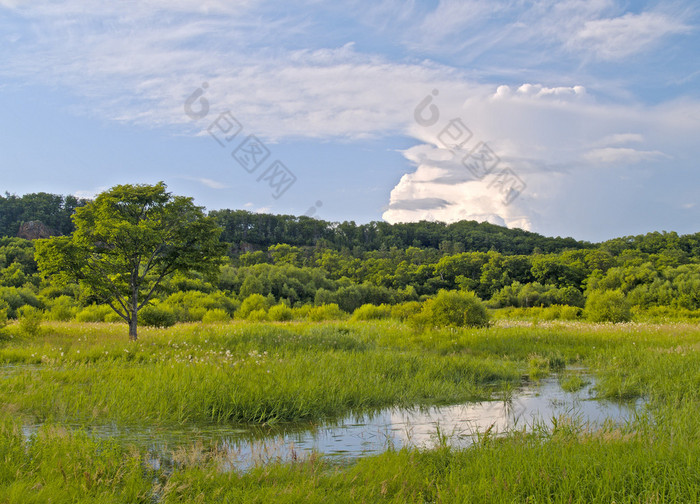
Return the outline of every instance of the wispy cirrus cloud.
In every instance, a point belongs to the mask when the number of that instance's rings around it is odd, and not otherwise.
[[[208,188],[213,189],[226,189],[230,187],[230,186],[224,183],[210,178],[202,177],[180,176],[179,178],[186,180],[196,182]]]
[[[585,159],[594,163],[606,164],[607,163],[616,163],[635,164],[644,161],[652,161],[671,157],[657,150],[649,151],[639,150],[631,148],[615,147],[606,147],[589,151],[584,155]]]
[[[647,49],[669,35],[686,34],[693,29],[685,23],[666,14],[655,12],[643,12],[639,14],[629,13],[617,17],[589,20],[566,41],[569,48],[591,54],[593,57],[603,60],[618,60]]]

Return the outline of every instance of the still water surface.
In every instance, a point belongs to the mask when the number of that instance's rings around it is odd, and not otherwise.
[[[512,429],[529,429],[535,424],[552,426],[553,419],[574,418],[594,428],[606,422],[623,423],[633,418],[642,405],[642,401],[624,403],[595,400],[594,379],[586,375],[587,385],[575,392],[565,392],[556,377],[549,377],[536,384],[530,384],[514,390],[507,399],[425,408],[388,408],[373,413],[353,415],[335,421],[267,427],[229,427],[220,425],[183,427],[93,426],[85,430],[99,437],[111,438],[149,451],[149,465],[158,468],[172,464],[174,450],[199,443],[204,450],[215,447],[229,469],[245,470],[251,466],[277,461],[287,461],[303,458],[315,453],[340,460],[349,461],[362,456],[380,453],[390,448],[412,447],[429,448],[436,445],[438,428],[452,446],[469,446],[474,440],[477,433],[483,433],[489,429],[495,434]],[[26,425],[25,436],[30,436],[38,429],[39,425]]]

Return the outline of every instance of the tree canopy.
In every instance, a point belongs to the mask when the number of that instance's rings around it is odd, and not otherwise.
[[[173,195],[166,191],[166,185],[162,182],[155,185],[118,185],[98,195],[95,200],[77,209],[73,217],[75,230],[71,236],[39,240],[36,245],[36,260],[42,273],[55,276],[61,283],[78,282],[86,293],[107,304],[129,324],[129,339],[137,339],[138,312],[152,299],[164,279],[177,271],[189,271],[211,274],[217,272],[223,250],[219,238],[221,230],[213,219],[205,215],[202,208],[194,205],[191,198]]]

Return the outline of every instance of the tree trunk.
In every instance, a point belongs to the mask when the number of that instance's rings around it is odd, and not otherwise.
[[[129,338],[131,341],[135,341],[138,339],[137,334],[138,316],[137,318],[138,310],[138,288],[132,286],[131,312],[131,316],[129,322]]]
[[[129,338],[131,341],[135,341],[138,339],[137,334],[137,315],[134,313],[129,321]]]

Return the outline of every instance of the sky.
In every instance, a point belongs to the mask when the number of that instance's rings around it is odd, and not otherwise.
[[[41,191],[90,197],[116,184],[165,182],[172,193],[190,196],[209,210],[224,208],[319,217],[329,221],[386,222],[478,220],[558,236],[594,241],[661,230],[694,233],[700,231],[700,6],[692,0],[649,2],[605,0],[445,0],[417,1],[371,0],[325,1],[122,0],[118,2],[21,0],[0,1],[0,191],[21,194]]]

